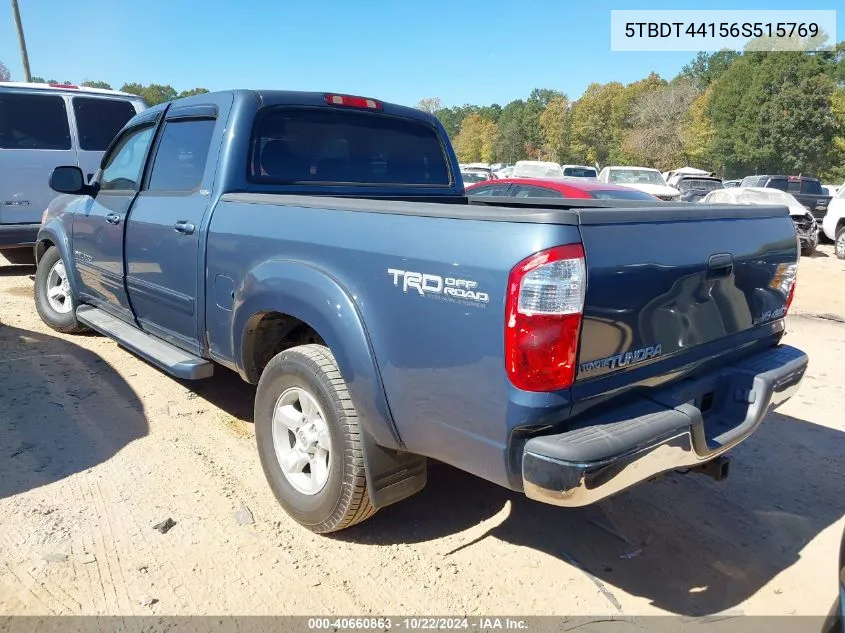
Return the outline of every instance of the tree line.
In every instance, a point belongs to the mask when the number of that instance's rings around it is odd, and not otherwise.
[[[461,162],[508,162],[529,159],[592,165],[625,164],[656,167],[662,171],[687,165],[715,171],[727,179],[755,173],[813,174],[837,184],[845,180],[845,41],[830,51],[819,50],[766,52],[747,47],[744,52],[723,51],[699,54],[669,81],[652,72],[646,78],[627,84],[616,82],[590,84],[580,98],[574,100],[554,89],[534,89],[527,99],[515,100],[505,105],[443,107],[438,97],[423,99],[417,107],[435,114],[446,128]]]
[[[140,96],[144,99],[149,106],[155,105],[178,98],[208,93],[206,88],[196,88],[178,91],[169,85],[157,84],[153,83],[148,85],[137,83],[125,83],[117,90]],[[114,88],[107,82],[101,81],[87,80],[78,84],[84,87],[98,88],[110,90]],[[35,83],[75,85],[75,81],[58,81],[37,76],[31,79]],[[11,73],[6,65],[0,62],[0,81],[11,81]]]

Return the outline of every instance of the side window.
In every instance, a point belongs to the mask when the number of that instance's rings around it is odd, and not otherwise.
[[[556,191],[542,187],[521,185],[515,185],[510,193],[510,197],[517,197],[521,198],[530,197],[557,198],[563,198],[562,194]]]
[[[477,196],[482,196],[486,197],[495,196],[499,197],[507,195],[508,185],[507,183],[501,183],[499,184],[491,184],[475,187],[470,191],[468,195]]]
[[[471,195],[475,197],[479,196],[488,197],[492,196],[492,187],[483,185],[475,187],[467,192],[467,195]]]
[[[4,93],[0,95],[0,149],[65,150],[71,149],[71,140],[66,106],[63,98],[56,95],[47,95]]]
[[[769,188],[774,188],[783,191],[788,191],[788,180],[781,178],[771,178],[766,186]],[[800,189],[800,183],[799,186]]]
[[[175,191],[188,192],[200,186],[204,174],[215,123],[215,119],[194,119],[192,120],[178,120],[166,122],[155,157],[147,190],[152,191]]]
[[[112,190],[137,190],[155,127],[151,125],[146,127],[134,129],[123,136],[104,161],[102,176],[100,180],[100,189],[105,191]]]
[[[105,151],[111,142],[124,126],[136,113],[134,106],[130,101],[124,100],[84,97],[73,97],[73,108],[79,134],[80,149],[87,151]]]

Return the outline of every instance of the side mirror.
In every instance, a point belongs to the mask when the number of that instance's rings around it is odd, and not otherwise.
[[[89,194],[90,188],[85,182],[81,169],[75,166],[61,166],[55,168],[51,174],[49,184],[50,188],[59,193],[78,195]]]

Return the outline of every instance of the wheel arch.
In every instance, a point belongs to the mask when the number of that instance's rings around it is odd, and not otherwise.
[[[247,382],[257,384],[261,369],[262,346],[273,339],[261,325],[270,318],[278,336],[288,336],[293,343],[298,339],[290,334],[297,329],[313,332],[332,352],[358,412],[362,427],[380,445],[397,449],[404,448],[393,420],[370,338],[354,299],[337,280],[325,271],[303,262],[288,260],[272,260],[261,264],[248,273],[235,293],[232,338],[232,348],[235,352],[238,371]]]

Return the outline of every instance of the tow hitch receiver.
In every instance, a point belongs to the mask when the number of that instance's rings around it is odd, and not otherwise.
[[[698,466],[691,468],[689,472],[698,473],[709,477],[717,481],[722,481],[726,479],[729,473],[730,457],[724,456],[719,456]]]

